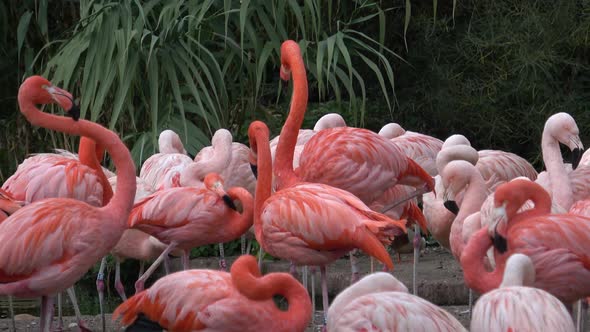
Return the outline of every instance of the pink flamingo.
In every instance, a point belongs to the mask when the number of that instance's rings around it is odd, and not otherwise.
[[[405,222],[393,220],[382,214],[374,212],[355,196],[343,190],[322,184],[304,183],[295,183],[271,195],[272,169],[271,158],[268,138],[269,132],[265,124],[259,121],[250,123],[249,132],[250,145],[253,156],[250,160],[256,160],[259,173],[255,197],[254,218],[255,235],[262,248],[273,256],[291,260],[295,265],[312,265],[320,267],[324,308],[328,309],[328,298],[326,278],[326,265],[355,248],[359,248],[383,263],[390,269],[394,266],[383,245],[391,243],[391,238],[405,232]]]
[[[543,160],[547,171],[540,174],[538,181],[550,194],[555,202],[565,210],[568,211],[574,202],[590,197],[590,167],[585,166],[581,167],[577,167],[583,146],[579,137],[579,130],[575,121],[568,113],[557,113],[548,118],[543,131],[541,144],[542,148]],[[559,146],[560,143],[567,145],[570,149],[574,158],[572,165],[572,171],[564,165]]]
[[[53,295],[68,289],[115,246],[126,226],[125,222],[132,206],[135,189],[135,168],[129,152],[116,134],[95,123],[78,119],[79,115],[73,104],[71,93],[53,86],[45,77],[33,76],[26,79],[19,89],[18,100],[21,112],[31,124],[74,135],[86,136],[103,145],[111,156],[116,167],[118,176],[122,179],[120,187],[105,207],[96,207],[81,201],[67,198],[47,199],[32,203],[18,210],[0,224],[0,294],[22,297],[42,297],[41,327],[42,331],[49,331],[51,324]],[[49,104],[56,103],[69,112],[73,119],[43,113],[36,108],[36,104]]]
[[[156,281],[152,287],[133,296],[118,307],[113,314],[113,320],[121,316],[123,325],[135,324],[146,318],[158,324],[160,329],[172,331],[194,331],[198,330],[238,332],[259,331],[296,332],[305,330],[312,316],[311,303],[305,288],[290,275],[285,273],[271,273],[262,277],[253,256],[240,256],[231,267],[231,273],[209,270],[190,270],[173,273]],[[288,310],[280,310],[273,300],[274,295],[281,295],[288,301]]]
[[[223,188],[223,180],[215,172],[206,176],[204,180],[205,188],[184,187],[172,188],[158,191],[135,204],[128,220],[129,226],[145,232],[155,237],[168,246],[144,274],[137,281],[135,285],[137,293],[143,289],[145,281],[152,274],[162,261],[172,250],[177,248],[183,250],[182,259],[184,269],[189,269],[189,261],[188,250],[203,245],[230,241],[239,237],[252,226],[253,198],[244,188],[232,188],[226,193]],[[239,200],[244,208],[242,214],[237,213],[233,200]]]
[[[379,272],[366,276],[340,293],[334,300],[328,311],[328,331],[446,331],[467,331],[458,320],[446,311],[423,299],[410,294],[405,286],[389,273]]]
[[[26,202],[18,201],[14,199],[6,192],[2,189],[0,189],[0,223],[18,210],[26,204]]]
[[[590,220],[584,217],[568,214],[550,215],[551,199],[548,193],[539,185],[529,181],[515,180],[501,185],[495,191],[494,202],[499,219],[487,229],[482,229],[474,234],[463,251],[461,258],[465,281],[469,287],[479,292],[484,293],[499,286],[500,277],[504,271],[506,260],[511,254],[520,253],[529,256],[535,266],[536,278],[533,286],[545,290],[555,296],[570,308],[573,302],[590,295],[590,285],[587,281],[590,277]],[[489,273],[483,266],[482,259],[488,249],[494,245],[496,268]],[[535,208],[518,213],[517,212],[529,198],[535,202]]]
[[[509,257],[500,287],[481,296],[474,308],[470,329],[473,332],[535,331],[555,331],[574,332],[575,328],[572,320],[565,306],[555,297],[539,288],[527,287],[535,282],[535,271],[532,261],[526,255],[514,254]]]
[[[304,145],[319,131],[330,128],[342,127],[346,127],[346,123],[340,114],[334,113],[328,113],[321,117],[316,123],[313,129],[299,129],[297,140],[294,152],[293,164],[293,168],[297,168],[299,164],[300,155],[303,150]],[[276,149],[280,139],[280,135],[274,138],[270,141],[272,160],[275,161]]]
[[[440,139],[430,136],[415,132],[407,131],[398,124],[396,123],[389,123],[382,127],[378,134],[389,139],[402,149],[407,156],[416,162],[427,172],[432,176],[436,176],[438,173],[436,166],[436,157],[438,153],[442,148],[443,143]]]
[[[158,190],[171,188],[180,186],[180,178],[182,170],[193,161],[186,153],[179,136],[171,130],[165,130],[160,133],[159,140],[159,153],[150,156],[143,164],[141,168],[139,177],[143,179],[147,183],[152,186],[153,190]]]
[[[80,137],[79,160],[66,155],[51,153],[38,154],[24,160],[19,166],[16,172],[3,184],[2,188],[8,196],[15,200],[29,203],[48,198],[71,198],[86,202],[97,207],[102,206],[107,199],[107,194],[104,189],[109,185],[98,160],[102,158],[103,153],[102,148],[96,145],[94,141],[86,137]]]

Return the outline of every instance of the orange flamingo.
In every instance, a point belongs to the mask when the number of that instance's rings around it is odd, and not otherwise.
[[[494,197],[494,205],[497,209],[497,220],[486,229],[482,229],[474,234],[463,251],[461,259],[465,280],[468,286],[481,293],[497,288],[504,270],[507,258],[514,253],[521,253],[529,256],[535,266],[536,278],[533,286],[545,290],[555,296],[570,308],[573,302],[590,295],[590,256],[590,219],[572,214],[550,214],[551,199],[548,193],[538,184],[523,180],[515,180],[497,187]],[[489,272],[483,267],[482,259],[493,244],[496,267],[494,271]],[[517,212],[525,202],[531,198],[535,203],[534,209]]]
[[[367,276],[343,291],[335,298],[329,309],[328,331],[444,331],[453,332],[466,330],[459,321],[446,311],[423,299],[408,293],[408,288],[390,274],[379,272]]]
[[[470,331],[475,332],[533,331],[555,331],[574,332],[575,328],[572,319],[564,305],[555,297],[541,289],[530,287],[535,281],[535,269],[529,257],[521,254],[513,254],[508,259],[500,288],[491,291],[483,295],[475,305],[470,327]]]
[[[62,292],[70,287],[115,246],[123,231],[127,226],[125,222],[132,206],[135,189],[135,168],[129,152],[116,134],[97,124],[84,120],[79,120],[79,115],[70,93],[54,86],[45,77],[33,76],[26,79],[19,89],[18,100],[21,112],[31,124],[70,134],[88,137],[105,146],[112,158],[117,170],[117,174],[121,180],[119,188],[105,207],[96,207],[74,199],[62,198],[48,199],[32,203],[18,210],[0,224],[0,294],[21,297],[42,297],[41,327],[42,331],[49,331],[51,324],[53,295]],[[73,119],[44,113],[36,109],[36,104],[49,104],[57,103],[69,112]]]
[[[343,190],[322,184],[306,183],[296,183],[271,195],[272,179],[272,164],[269,143],[269,131],[265,124],[259,121],[251,122],[248,132],[252,156],[250,160],[256,163],[259,173],[255,196],[254,219],[255,235],[264,250],[274,256],[290,260],[297,265],[314,265],[320,267],[324,308],[328,309],[328,298],[326,278],[326,265],[355,248],[359,248],[385,264],[389,269],[393,269],[393,263],[384,246],[391,243],[393,237],[406,232],[404,221],[393,220],[382,214],[374,212],[355,196]]]
[[[183,250],[182,259],[184,269],[189,269],[189,261],[188,250],[203,245],[230,241],[238,238],[252,226],[253,200],[252,196],[243,188],[232,188],[226,193],[223,187],[223,180],[215,173],[209,173],[204,180],[205,188],[184,187],[172,188],[158,191],[135,204],[128,220],[129,226],[145,232],[155,237],[162,242],[168,245],[161,255],[137,281],[135,285],[137,293],[143,289],[145,282],[172,250],[177,248]],[[239,200],[244,208],[242,214],[237,213],[233,200]]]
[[[253,256],[240,256],[231,267],[231,274],[223,271],[203,270],[190,270],[173,273],[156,281],[152,287],[133,296],[118,307],[113,314],[113,319],[121,318],[123,325],[137,324],[146,318],[158,324],[160,329],[172,331],[194,331],[199,330],[237,332],[261,331],[294,332],[304,331],[311,319],[311,303],[305,288],[290,275],[285,273],[271,273],[262,277]],[[280,310],[273,300],[274,295],[281,295],[288,301],[288,310]]]

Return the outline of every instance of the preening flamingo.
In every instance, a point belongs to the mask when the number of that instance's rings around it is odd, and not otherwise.
[[[223,187],[223,180],[214,172],[205,177],[204,188],[185,187],[173,188],[158,191],[135,204],[128,220],[129,226],[145,232],[155,237],[168,246],[144,274],[140,277],[135,286],[138,292],[143,290],[144,283],[169,253],[176,248],[183,250],[182,260],[184,269],[189,269],[189,260],[188,251],[193,248],[204,245],[230,241],[238,238],[252,226],[253,197],[243,188],[231,188],[226,193]],[[237,213],[233,200],[239,200],[243,207],[243,213]]]
[[[574,332],[575,328],[572,319],[564,305],[555,297],[541,289],[529,287],[535,281],[535,271],[532,261],[526,255],[514,254],[508,258],[500,288],[493,290],[481,296],[475,305],[470,327],[470,331],[475,332],[535,331],[554,332],[552,331]]]
[[[389,139],[394,143],[410,158],[416,162],[427,172],[432,176],[436,176],[438,173],[436,166],[436,157],[438,153],[442,148],[443,143],[440,139],[419,133],[405,130],[398,123],[389,123],[382,127],[378,134]]]
[[[575,300],[590,296],[590,255],[590,219],[570,214],[550,214],[551,200],[548,193],[539,185],[529,181],[515,180],[497,187],[494,197],[494,205],[497,209],[498,218],[494,224],[475,233],[463,251],[461,259],[466,284],[480,293],[484,293],[499,286],[507,258],[513,253],[521,253],[529,256],[535,266],[536,278],[533,286],[545,290],[558,298],[569,307]],[[483,265],[482,259],[493,244],[496,268],[491,272],[486,271]],[[533,209],[517,213],[524,202],[534,198],[536,203]]]
[[[0,189],[0,222],[1,222],[8,217],[25,205],[26,205],[26,202],[18,201],[14,199],[7,193],[2,189]]]
[[[393,237],[406,231],[404,221],[393,220],[382,214],[374,212],[355,196],[343,190],[326,185],[301,182],[282,189],[271,195],[272,169],[269,141],[269,131],[265,124],[259,121],[251,122],[248,132],[252,156],[249,160],[256,161],[258,169],[258,181],[255,194],[254,223],[256,239],[264,250],[273,256],[290,260],[297,265],[314,265],[320,267],[324,308],[328,308],[328,298],[325,266],[355,248],[359,248],[384,263],[391,270],[393,264],[384,246],[390,243]]]
[[[301,154],[299,168],[293,172],[293,158],[298,133],[306,110],[308,94],[306,73],[299,45],[290,39],[281,45],[281,79],[288,80],[293,76],[293,93],[289,114],[281,132],[275,159],[274,172],[277,177],[277,189],[285,188],[300,180],[315,183],[322,183],[346,190],[358,197],[367,205],[383,194],[383,192],[397,183],[418,186],[427,185],[428,189],[432,190],[434,183],[432,179],[418,164],[406,157],[400,149],[385,138],[366,129],[347,127],[331,128],[319,131],[306,143]]]
[[[313,129],[299,129],[297,140],[294,152],[293,164],[293,168],[297,168],[299,164],[300,155],[305,144],[319,131],[330,128],[342,127],[346,127],[346,122],[339,113],[329,113],[322,116],[315,124]],[[272,160],[275,161],[276,149],[280,139],[280,135],[273,138],[270,142]]]
[[[297,332],[304,331],[311,319],[311,303],[305,288],[290,275],[285,273],[271,273],[262,277],[254,257],[245,255],[238,258],[231,267],[231,274],[223,271],[205,270],[189,270],[173,273],[158,280],[150,288],[135,295],[118,307],[113,314],[113,320],[121,316],[123,325],[133,324],[142,314],[146,318],[159,324],[161,328],[170,331],[193,331],[197,330],[239,332],[257,331]],[[288,301],[288,310],[280,310],[273,300],[274,295],[282,295]]]
[[[141,168],[139,177],[143,179],[147,183],[152,186],[153,190],[158,190],[171,188],[180,186],[180,178],[182,170],[193,161],[186,153],[179,136],[171,130],[165,130],[160,133],[159,140],[159,152],[149,157],[143,164]]]
[[[2,185],[2,189],[14,200],[30,203],[48,198],[73,198],[98,207],[103,205],[107,198],[104,188],[109,184],[98,160],[102,158],[102,148],[96,145],[94,141],[86,137],[81,137],[79,151],[80,160],[57,153],[47,153],[37,154],[26,159],[20,164],[16,172]]]
[[[48,199],[32,203],[18,210],[0,224],[0,294],[21,297],[42,297],[41,326],[42,331],[47,331],[51,328],[52,304],[54,295],[69,288],[116,245],[123,231],[127,226],[125,222],[132,206],[135,189],[135,168],[129,152],[116,134],[97,124],[84,120],[78,120],[79,116],[70,93],[54,86],[45,77],[33,76],[26,79],[19,89],[18,100],[21,112],[32,125],[80,136],[86,136],[103,145],[111,156],[121,182],[112,199],[103,207],[95,207],[79,200],[64,198]],[[68,111],[73,119],[41,112],[36,108],[36,104],[47,104],[55,102]]]
[[[399,281],[389,273],[379,272],[366,276],[340,293],[334,300],[329,309],[327,330],[343,332],[372,331],[422,331],[426,332],[437,331],[467,331],[458,320],[441,308],[419,297],[409,294],[407,288]]]

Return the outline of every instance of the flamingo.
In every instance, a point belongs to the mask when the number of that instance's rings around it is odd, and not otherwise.
[[[550,194],[555,202],[565,210],[569,210],[573,203],[590,197],[590,167],[586,166],[578,167],[579,159],[583,150],[583,146],[579,136],[579,130],[575,121],[568,113],[557,113],[548,118],[543,131],[541,144],[542,148],[543,160],[547,171],[541,174],[537,182],[543,186]],[[568,166],[564,165],[559,146],[559,142],[569,147],[573,157],[572,164]]]
[[[389,123],[382,127],[378,134],[384,136],[401,148],[407,156],[416,162],[427,172],[432,176],[436,176],[438,173],[436,166],[436,157],[438,153],[442,148],[443,143],[440,139],[430,136],[415,132],[407,131],[398,124],[396,123]]]
[[[116,134],[97,124],[79,118],[78,110],[74,107],[72,95],[68,92],[52,85],[48,80],[40,76],[31,76],[24,81],[19,89],[18,100],[21,112],[32,125],[80,136],[86,136],[104,146],[112,158],[121,182],[112,199],[103,207],[96,207],[82,201],[66,198],[55,198],[34,202],[18,210],[0,224],[0,294],[21,297],[42,297],[41,330],[48,331],[51,327],[53,295],[62,292],[70,287],[115,246],[126,226],[125,222],[132,206],[135,189],[135,168],[129,152]],[[44,113],[36,108],[36,104],[49,104],[56,103],[68,111],[72,119]]]
[[[355,248],[359,248],[383,263],[390,269],[394,266],[383,245],[389,244],[392,238],[406,231],[404,221],[393,220],[382,214],[374,212],[355,196],[343,190],[322,184],[300,182],[278,191],[271,195],[272,179],[272,164],[269,145],[269,131],[265,124],[259,121],[253,121],[248,130],[252,156],[249,160],[256,161],[258,169],[258,181],[255,194],[254,221],[255,235],[262,248],[273,256],[291,260],[296,265],[309,265],[320,266],[322,285],[322,293],[324,308],[328,309],[328,298],[326,278],[326,265]]]
[[[293,167],[296,168],[299,166],[299,158],[305,144],[319,131],[330,128],[342,127],[346,127],[346,122],[339,113],[329,113],[322,116],[315,124],[313,129],[299,129],[295,150],[294,149]],[[280,135],[274,138],[270,141],[272,161],[275,161],[276,151],[280,138]]]
[[[254,194],[256,179],[252,171],[248,160],[249,148],[242,143],[232,142],[232,135],[227,129],[219,129],[215,133],[212,139],[212,145],[201,149],[195,158],[195,162],[188,165],[181,175],[181,185],[200,185],[205,175],[211,172],[218,173],[224,180],[224,185],[229,188],[234,187],[241,187],[247,190],[250,194]],[[220,266],[222,270],[226,270],[226,266],[223,248],[223,243],[219,243],[220,259]],[[245,250],[245,234],[242,237],[242,255]]]
[[[171,130],[165,130],[160,133],[159,140],[159,153],[150,156],[143,164],[141,168],[139,177],[143,179],[147,183],[152,186],[153,190],[158,190],[171,188],[180,186],[180,178],[182,170],[193,161],[186,153],[179,136]]]
[[[189,260],[188,251],[192,248],[207,244],[231,241],[239,237],[252,226],[253,197],[245,189],[237,187],[229,189],[227,193],[223,190],[223,181],[217,173],[209,173],[204,180],[205,188],[184,187],[172,188],[158,191],[135,204],[128,220],[129,227],[138,229],[152,235],[168,246],[151,266],[135,283],[136,292],[143,290],[145,281],[152,274],[162,261],[172,250],[177,248],[183,250],[182,259],[184,270],[189,269]],[[237,212],[233,200],[241,201],[244,210],[241,214]]]
[[[465,281],[470,288],[482,293],[498,287],[500,278],[505,268],[506,260],[511,254],[520,253],[529,256],[535,266],[536,278],[533,286],[547,291],[559,299],[569,308],[574,301],[590,295],[590,286],[588,282],[590,275],[590,219],[572,214],[551,214],[551,197],[540,185],[529,181],[515,180],[498,186],[494,196],[494,205],[497,209],[497,220],[487,228],[483,228],[473,235],[464,249],[461,258]],[[482,263],[482,257],[493,244],[494,248],[496,268],[490,272],[486,271]],[[518,213],[519,208],[529,199],[535,200],[535,208]]]
[[[513,254],[508,258],[502,281],[499,288],[482,295],[475,306],[471,321],[470,330],[474,332],[534,331],[543,331],[550,332],[554,331],[573,332],[575,328],[572,320],[565,306],[556,298],[547,292],[537,288],[527,287],[535,282],[535,269],[530,258],[522,254]]]
[[[423,299],[408,293],[406,286],[388,273],[378,272],[366,276],[340,293],[334,300],[329,309],[327,331],[362,331],[449,331],[467,331],[458,320],[446,311]]]
[[[12,198],[11,195],[6,192],[2,189],[0,189],[0,223],[7,218],[15,212],[26,204],[26,202],[18,201]]]
[[[198,330],[238,332],[259,331],[296,332],[305,330],[311,318],[311,303],[305,288],[290,275],[285,273],[271,273],[262,277],[253,256],[245,255],[239,257],[231,267],[231,274],[223,271],[203,270],[189,270],[173,273],[156,281],[152,287],[133,296],[118,307],[113,314],[113,320],[122,317],[121,321],[125,326],[146,318],[157,323],[160,329],[172,331],[194,331]],[[282,295],[288,301],[288,310],[280,310],[273,300],[274,295]]]
[[[97,207],[101,206],[110,198],[104,189],[108,186],[108,181],[98,160],[102,158],[102,148],[96,145],[94,141],[86,137],[80,137],[79,160],[69,155],[50,153],[37,154],[26,159],[21,163],[14,174],[1,186],[5,193],[14,200],[25,202],[26,204],[48,198],[71,198],[86,202]]]

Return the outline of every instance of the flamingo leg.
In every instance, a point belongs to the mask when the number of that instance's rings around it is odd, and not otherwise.
[[[98,274],[97,276],[96,285],[99,297],[99,307],[101,318],[102,331],[105,332],[106,330],[106,324],[104,310],[104,272],[106,265],[106,261],[107,257],[106,256],[102,258]]]
[[[245,253],[246,247],[246,238],[245,234],[240,237],[241,245],[241,253],[243,256],[246,252]]]
[[[327,327],[327,314],[329,307],[328,289],[327,284],[327,270],[325,265],[321,266],[320,267],[321,282],[322,288],[322,296],[323,304],[324,320],[323,325]]]
[[[297,268],[293,261],[291,261],[290,264],[290,273],[295,279],[299,279],[299,274],[297,270]]]
[[[41,332],[50,332],[52,323],[52,319],[54,307],[53,306],[54,302],[54,298],[50,296],[43,296],[41,302],[40,326]]]
[[[9,294],[8,298],[9,310],[9,314],[11,318],[11,326],[10,330],[11,332],[15,332],[16,330],[16,325],[14,315],[14,311],[12,295],[11,297]]]
[[[120,270],[121,259],[119,257],[115,257],[116,262],[115,269],[115,287],[119,295],[122,299],[124,301],[128,300],[127,299],[124,287],[121,281]]]
[[[420,251],[421,240],[420,231],[418,224],[414,224],[414,234],[413,245],[414,253],[413,251],[414,256],[413,273],[413,295],[417,296],[416,270],[419,259]]]
[[[302,283],[306,290],[308,290],[308,266],[303,266],[302,271]]]
[[[374,271],[374,259],[371,255],[370,257],[370,269],[371,275]]]
[[[73,286],[69,288],[68,287],[67,292],[68,294],[72,303],[77,321],[79,329],[83,332],[90,331],[86,326],[83,320],[82,321],[82,317],[77,301],[74,288]]]
[[[190,267],[189,253],[187,250],[183,250],[182,256],[181,256],[183,268],[183,270],[187,270],[191,268]]]
[[[359,280],[360,275],[358,267],[358,263],[357,259],[355,255],[358,251],[358,249],[354,249],[349,253],[351,268],[351,284],[353,284],[357,281]]]
[[[219,264],[220,270],[225,271],[227,271],[227,266],[224,255],[224,247],[223,243],[219,243],[219,255],[220,253],[219,260]]]
[[[144,273],[145,263],[144,261],[140,261],[139,269],[139,273],[138,278]]]
[[[587,313],[588,306],[588,302],[586,298],[583,299],[578,301],[577,311],[576,330],[579,332],[585,331],[585,317]]]
[[[168,255],[167,254],[164,258],[164,268],[166,275],[170,274],[170,259]]]
[[[311,290],[312,310],[312,328],[314,332],[315,330],[315,317],[316,305],[315,288],[316,270],[317,270],[315,266],[311,266],[310,268],[311,278]]]
[[[61,292],[57,294],[57,298],[58,314],[58,324],[57,331],[63,331],[63,325],[64,327],[62,312],[62,296]]]
[[[250,254],[251,250],[252,242],[252,240],[248,240],[246,251],[247,254]]]
[[[145,282],[155,271],[169,253],[177,246],[177,242],[171,242],[168,246],[156,260],[140,278],[135,282],[136,293],[143,291]]]
[[[258,266],[260,271],[262,272],[262,264],[264,253],[264,249],[263,251],[262,246],[260,246],[258,254]]]

